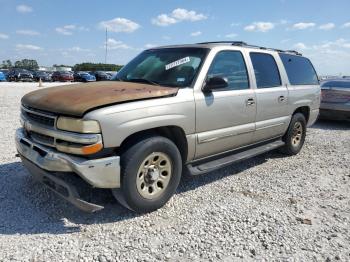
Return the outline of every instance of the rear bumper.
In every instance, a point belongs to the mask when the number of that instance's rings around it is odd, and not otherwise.
[[[321,111],[325,110],[336,111],[341,111],[345,113],[347,112],[349,115],[350,111],[350,102],[348,103],[328,103],[323,102],[320,106]]]
[[[92,186],[98,188],[120,188],[120,156],[115,156],[91,160],[84,158],[61,153],[52,148],[37,144],[26,137],[22,128],[16,131],[16,147],[19,154],[23,157],[42,169],[47,172],[74,172]]]
[[[338,120],[345,120],[350,121],[350,111],[333,110],[329,109],[321,109],[320,112],[320,117],[321,119]]]

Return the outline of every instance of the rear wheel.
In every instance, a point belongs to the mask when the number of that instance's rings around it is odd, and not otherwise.
[[[283,140],[285,144],[281,149],[282,152],[288,155],[294,155],[298,154],[303,146],[305,140],[306,132],[306,121],[304,115],[300,113],[295,113],[292,117],[289,127],[286,133],[283,138]]]
[[[175,144],[167,138],[156,136],[147,138],[136,143],[127,150],[121,157],[121,188],[112,190],[114,196],[124,206],[134,211],[142,213],[147,212],[151,212],[165,205],[175,192],[180,181],[182,169],[182,162],[180,153]]]

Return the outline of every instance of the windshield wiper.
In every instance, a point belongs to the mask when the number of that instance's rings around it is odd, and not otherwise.
[[[141,78],[130,78],[132,79],[128,79],[125,81],[134,82],[146,83],[159,86],[160,84],[158,82],[147,79]]]

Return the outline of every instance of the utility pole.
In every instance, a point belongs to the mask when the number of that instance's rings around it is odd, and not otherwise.
[[[106,27],[105,36],[105,64],[107,64],[107,52],[108,48],[107,43],[107,29]]]

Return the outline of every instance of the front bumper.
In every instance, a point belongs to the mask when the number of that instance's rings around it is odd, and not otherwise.
[[[82,199],[82,198],[78,192],[78,188],[62,179],[61,179],[53,174],[45,171],[22,156],[21,155],[22,162],[35,179],[45,185],[54,192],[78,208],[83,211],[92,213],[102,209],[105,207],[92,203],[88,202]]]
[[[16,132],[16,145],[18,153],[44,170],[54,172],[74,172],[92,186],[99,188],[120,188],[120,156],[114,156],[105,158],[89,160],[85,158],[70,155],[58,152],[54,149],[38,144],[25,137],[23,129],[18,129]]]
[[[86,211],[96,211],[96,205],[81,200],[76,192],[75,187],[54,176],[54,172],[63,172],[67,176],[73,173],[76,174],[93,187],[100,188],[120,188],[120,156],[115,156],[91,160],[62,153],[59,152],[52,148],[35,143],[25,136],[23,129],[17,129],[15,138],[17,150],[21,158],[23,163],[33,176],[38,180],[49,186],[53,190],[61,196],[79,208]],[[54,190],[57,188],[61,188],[63,187],[68,194],[64,195],[58,190]],[[50,181],[50,183],[46,183],[43,181]]]

